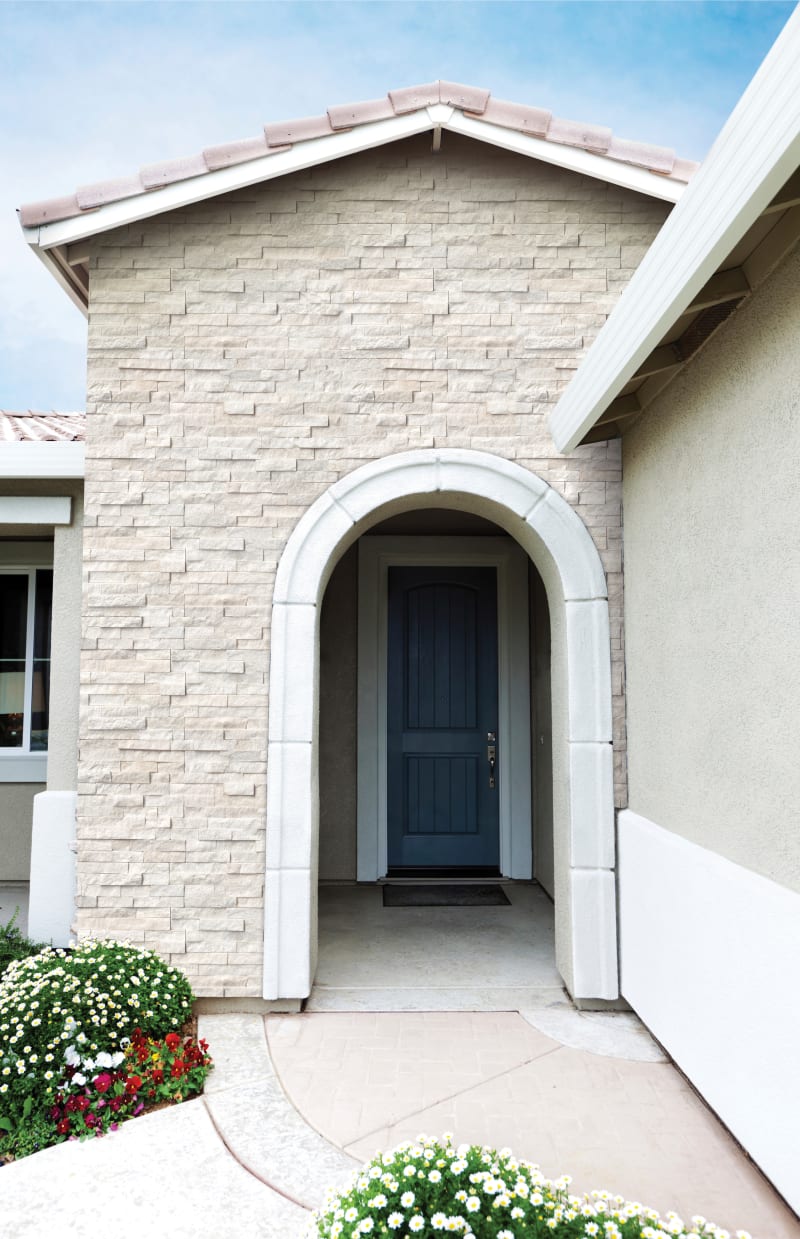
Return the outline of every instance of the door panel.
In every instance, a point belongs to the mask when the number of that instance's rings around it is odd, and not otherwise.
[[[497,867],[499,863],[498,786],[490,787],[486,735],[497,730],[497,592],[495,568],[389,568],[388,683],[388,868]]]

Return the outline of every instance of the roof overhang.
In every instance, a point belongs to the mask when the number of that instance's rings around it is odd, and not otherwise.
[[[88,255],[86,241],[100,233],[272,179],[433,130],[435,147],[441,131],[445,130],[674,204],[678,202],[688,187],[683,183],[647,169],[608,158],[582,148],[555,143],[465,115],[460,109],[444,104],[434,104],[411,113],[369,123],[326,136],[297,143],[290,149],[207,173],[98,207],[75,217],[23,229],[24,237],[84,313],[88,310],[88,277],[85,265]]]
[[[795,10],[675,209],[665,223],[551,415],[550,429],[558,451],[569,452],[582,442],[599,421],[607,419],[610,406],[634,379],[660,373],[670,379],[682,363],[679,349],[669,364],[670,334],[683,315],[742,297],[768,274],[800,234],[800,190],[792,178],[800,163],[800,10]],[[734,264],[732,256],[752,229],[753,250]],[[768,232],[758,225],[762,216],[775,217]],[[642,411],[637,404],[626,412]]]
[[[2,442],[0,446],[0,479],[83,479],[85,470],[85,444],[81,442]]]

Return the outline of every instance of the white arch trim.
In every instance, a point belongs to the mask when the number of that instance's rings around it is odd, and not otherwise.
[[[554,707],[563,717],[562,735],[554,736],[554,771],[560,771],[563,810],[557,823],[556,932],[561,971],[575,998],[617,998],[617,969],[610,646],[606,580],[595,544],[574,509],[538,476],[516,464],[486,453],[452,448],[404,452],[362,466],[329,488],[303,515],[288,540],[278,568],[273,599],[271,640],[263,997],[302,998],[309,994],[316,964],[316,887],[318,806],[317,711],[319,665],[318,615],[326,584],[341,555],[377,518],[414,507],[456,507],[481,513],[507,530],[531,556],[546,585],[553,623],[562,633],[565,673],[554,686]]]

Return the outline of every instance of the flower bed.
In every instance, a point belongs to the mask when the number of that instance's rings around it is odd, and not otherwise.
[[[112,941],[86,941],[69,951],[49,948],[32,957],[11,964],[0,981],[0,1158],[18,1157],[63,1140],[100,1134],[156,1105],[182,1100],[201,1091],[211,1065],[205,1042],[197,1042],[187,1027],[193,995],[187,979],[153,952]]]
[[[510,1151],[471,1145],[452,1146],[452,1138],[446,1134],[440,1141],[424,1136],[377,1157],[354,1174],[350,1186],[341,1192],[332,1192],[309,1224],[308,1235],[342,1239],[364,1236],[424,1239],[452,1232],[466,1239],[543,1239],[551,1234],[560,1239],[726,1239],[729,1233],[698,1216],[688,1226],[673,1212],[662,1219],[656,1211],[599,1190],[582,1197],[569,1194],[569,1177],[548,1181],[534,1164],[515,1159]],[[745,1231],[737,1231],[737,1239],[751,1239]]]

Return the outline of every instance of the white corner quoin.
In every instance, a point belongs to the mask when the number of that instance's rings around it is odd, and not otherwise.
[[[491,520],[512,535],[538,568],[547,592],[553,635],[553,750],[557,900],[568,902],[567,915],[557,915],[557,960],[574,998],[618,998],[615,883],[610,646],[606,581],[597,549],[578,515],[562,497],[534,473],[499,457],[477,451],[436,449],[406,452],[386,457],[355,470],[325,491],[297,522],[280,559],[273,596],[270,677],[263,994],[266,999],[307,997],[316,968],[316,886],[319,804],[317,759],[320,607],[328,580],[341,555],[372,525],[398,512],[434,507],[470,511]]]

